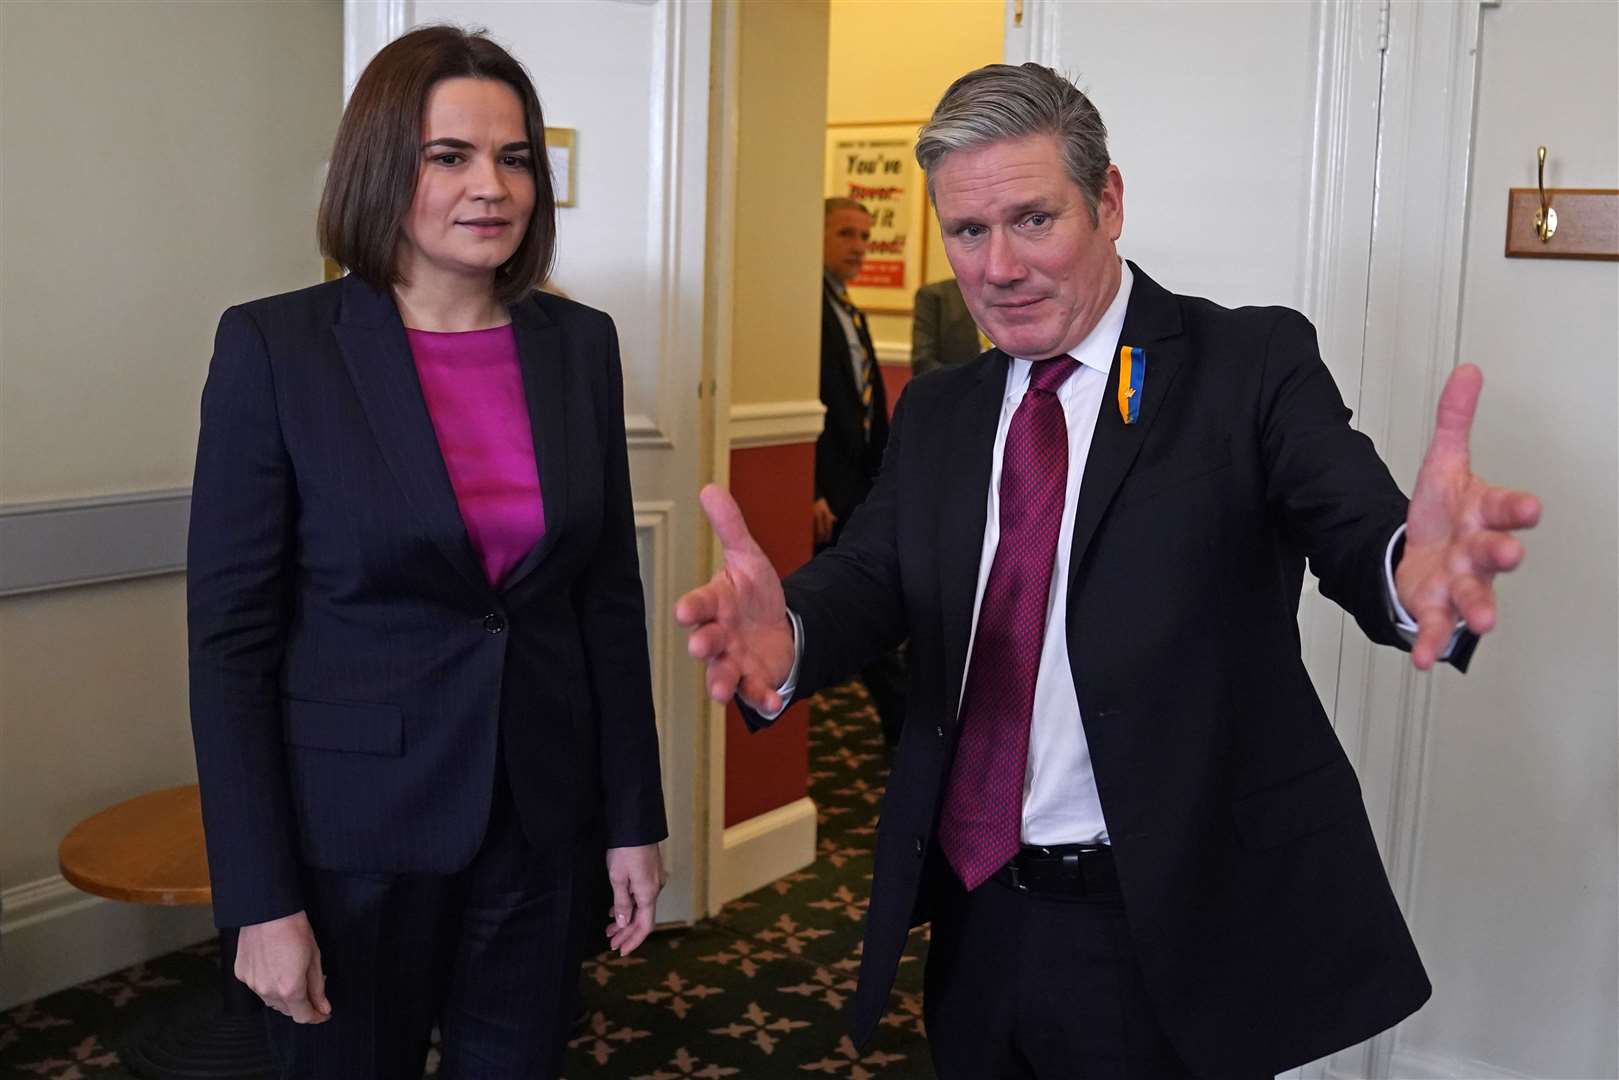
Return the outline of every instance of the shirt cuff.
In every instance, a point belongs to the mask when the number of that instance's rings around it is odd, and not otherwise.
[[[789,608],[787,612],[792,628],[794,640],[794,660],[787,678],[777,690],[782,706],[773,712],[766,712],[760,708],[755,710],[761,718],[768,721],[777,719],[787,708],[796,690],[803,651],[803,633],[801,619]]]
[[[1396,552],[1402,550],[1406,527],[1403,523],[1393,534],[1385,552],[1385,572],[1386,594],[1390,617],[1399,636],[1409,645],[1414,644],[1419,630],[1417,624],[1400,602],[1395,584],[1394,569]],[[1462,633],[1466,628],[1466,620],[1458,618],[1449,641],[1440,653],[1438,659],[1442,661],[1449,659]]]

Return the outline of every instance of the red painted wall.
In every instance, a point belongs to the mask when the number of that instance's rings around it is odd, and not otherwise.
[[[730,461],[730,488],[752,533],[777,570],[783,576],[809,560],[812,550],[811,506],[813,501],[814,442],[732,450]],[[808,704],[795,702],[770,729],[750,735],[734,705],[727,705],[725,755],[724,824],[726,828],[805,797],[808,789]]]
[[[880,369],[883,379],[889,413],[891,417],[902,391],[911,378],[911,369],[909,364],[881,364]]]

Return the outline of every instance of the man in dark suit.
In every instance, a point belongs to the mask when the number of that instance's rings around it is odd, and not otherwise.
[[[914,296],[911,357],[913,377],[938,368],[958,366],[976,358],[987,347],[963,299],[957,282],[953,278],[921,286]]]
[[[1295,618],[1305,562],[1374,641],[1410,650],[1419,669],[1446,657],[1460,669],[1497,614],[1490,580],[1523,557],[1511,530],[1532,526],[1540,510],[1533,496],[1490,487],[1469,472],[1465,445],[1481,382],[1476,368],[1458,368],[1441,398],[1437,429],[1409,504],[1347,414],[1304,318],[1283,308],[1230,310],[1168,292],[1115,254],[1123,223],[1123,183],[1090,100],[1048,68],[993,65],[957,80],[917,145],[962,294],[996,348],[970,364],[919,380],[900,403],[880,481],[838,543],[779,586],[726,493],[709,487],[701,497],[726,551],[726,568],[676,606],[715,697],[740,696],[756,726],[908,634],[912,643],[912,712],[883,806],[858,990],[850,1003],[855,1039],[868,1039],[882,1014],[909,927],[933,920],[923,1008],[940,1077],[1264,1077],[1371,1036],[1419,1008],[1431,989],[1387,882],[1351,769],[1306,676]]]
[[[869,493],[881,466],[889,429],[886,394],[865,315],[850,299],[846,286],[859,275],[870,236],[871,216],[862,204],[852,199],[834,197],[824,200],[824,225],[820,397],[825,409],[823,429],[816,443],[813,525],[816,551],[836,542],[851,515]],[[862,666],[861,675],[877,711],[887,747],[896,747],[903,724],[906,700],[904,663],[898,649],[889,649]]]

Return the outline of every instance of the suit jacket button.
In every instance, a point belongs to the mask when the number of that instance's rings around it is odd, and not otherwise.
[[[494,635],[502,633],[506,628],[506,622],[500,614],[496,613],[491,613],[486,615],[483,621],[483,627],[487,633]]]
[[[915,840],[914,845],[915,854],[918,856],[922,856],[924,854],[925,848],[923,837],[918,836]]]
[[[945,738],[945,730],[941,723],[941,725],[936,726],[936,735],[941,740]]]

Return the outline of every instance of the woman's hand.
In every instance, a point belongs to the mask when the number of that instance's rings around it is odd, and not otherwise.
[[[323,1023],[330,1019],[332,1009],[325,993],[325,983],[318,946],[306,914],[301,912],[263,923],[240,928],[234,965],[234,975],[252,990],[267,1006],[299,1023]]]
[[[614,894],[613,921],[605,928],[610,948],[626,956],[642,943],[654,928],[656,899],[666,881],[658,844],[610,848],[606,852],[606,863]]]

